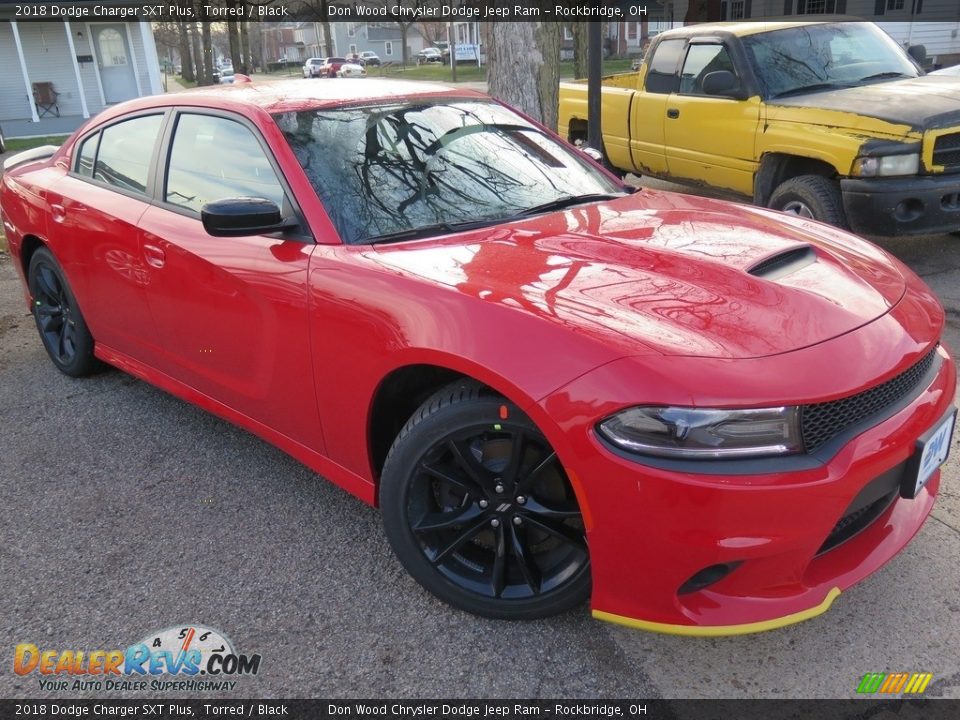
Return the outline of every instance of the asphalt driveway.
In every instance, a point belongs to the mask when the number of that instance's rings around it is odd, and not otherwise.
[[[522,623],[489,622],[451,609],[424,593],[393,559],[376,513],[257,438],[116,370],[78,381],[58,374],[47,360],[25,307],[10,257],[0,252],[0,609],[0,697],[42,697],[35,674],[21,678],[12,672],[14,645],[30,642],[47,649],[123,649],[158,629],[196,622],[224,631],[240,652],[262,654],[261,673],[211,697],[411,696],[422,697],[850,697],[865,672],[924,671],[935,674],[926,695],[960,697],[960,450],[955,445],[935,512],[916,540],[886,568],[841,596],[824,617],[775,632],[728,639],[691,639],[648,634],[592,621],[586,607],[549,621]],[[948,343],[960,349],[960,239],[946,236],[882,242],[932,284],[949,311]],[[80,691],[56,696],[95,696],[102,693]]]

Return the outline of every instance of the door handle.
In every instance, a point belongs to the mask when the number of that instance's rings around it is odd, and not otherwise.
[[[147,264],[155,268],[163,268],[165,264],[165,253],[161,248],[153,245],[145,244],[143,247],[143,252]]]
[[[50,206],[51,214],[55,222],[63,222],[65,219],[65,209],[63,205],[54,203],[51,203]]]
[[[666,113],[668,118],[675,119],[679,118],[680,114],[680,110],[676,108],[669,108]]]

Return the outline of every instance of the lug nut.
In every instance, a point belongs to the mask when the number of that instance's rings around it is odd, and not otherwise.
[[[498,483],[495,487],[495,491],[499,494],[503,493],[505,489],[503,485]]]
[[[516,515],[513,519],[513,524],[517,526],[523,525],[523,521],[521,517],[517,516]]]
[[[491,526],[495,528],[499,527],[500,523],[501,522],[497,519],[495,518],[491,520]]]
[[[483,509],[488,507],[488,501],[484,499],[481,499],[478,504],[479,504],[479,507]]]
[[[522,495],[521,495],[516,498],[516,502],[521,505],[524,505],[526,502],[526,497]]]

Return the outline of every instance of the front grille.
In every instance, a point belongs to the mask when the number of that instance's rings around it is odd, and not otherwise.
[[[813,452],[844,431],[878,415],[910,394],[927,373],[935,358],[938,345],[933,347],[924,357],[904,372],[888,381],[858,394],[837,400],[802,406],[800,413],[801,434],[806,451]]]
[[[952,133],[939,136],[935,141],[933,153],[933,164],[943,166],[946,171],[960,170],[960,133]]]

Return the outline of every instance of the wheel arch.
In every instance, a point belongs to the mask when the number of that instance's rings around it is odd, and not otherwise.
[[[780,152],[770,152],[763,155],[754,182],[754,204],[762,207],[766,207],[775,189],[784,182],[794,177],[805,175],[816,175],[829,178],[836,178],[839,174],[838,170],[829,162],[823,159]]]
[[[36,235],[32,234],[25,234],[22,239],[19,253],[21,266],[25,279],[28,275],[31,260],[36,251],[42,247],[50,250],[49,245]]]

